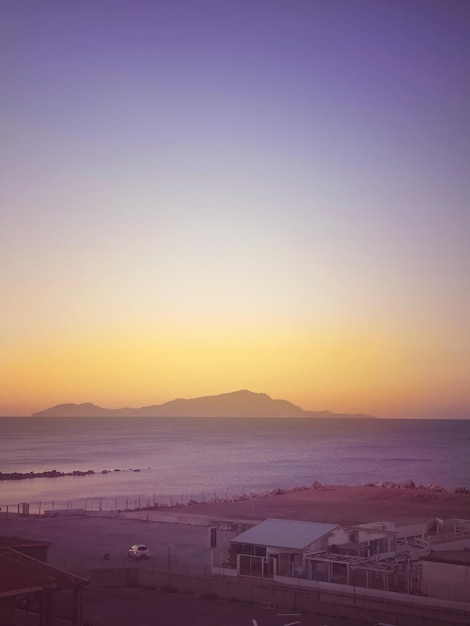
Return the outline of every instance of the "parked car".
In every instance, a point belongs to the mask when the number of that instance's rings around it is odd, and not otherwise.
[[[128,549],[128,557],[136,559],[149,559],[150,555],[149,549],[146,545],[140,544],[135,544]]]

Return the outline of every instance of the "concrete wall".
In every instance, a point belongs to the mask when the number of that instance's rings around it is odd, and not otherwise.
[[[382,622],[407,626],[415,626],[420,623],[429,626],[461,626],[470,624],[470,604],[466,605],[448,601],[443,603],[433,599],[361,589],[348,588],[344,586],[313,582],[309,587],[299,587],[299,581],[291,578],[276,577],[277,583],[255,579],[226,577],[198,577],[140,568],[131,570],[127,569],[121,571],[105,569],[93,572],[92,583],[108,586],[139,586],[161,590],[170,589],[177,592],[194,594],[207,598],[214,598],[260,605],[288,611],[318,614],[327,617],[333,617],[361,621],[371,624]]]
[[[3,626],[15,626],[15,596],[11,597],[4,597],[0,598],[0,623]]]
[[[470,602],[470,565],[462,564],[454,564],[431,561],[422,561],[423,572],[421,588],[423,592],[437,598],[465,602]]]
[[[176,523],[200,526],[217,526],[229,523],[239,525],[243,528],[247,528],[258,524],[260,520],[239,520],[219,518],[214,519],[208,516],[194,514],[186,507],[181,507],[181,509],[157,510],[148,510],[122,511],[118,512],[117,517],[122,518],[145,520],[166,523]]]
[[[463,539],[439,544],[432,544],[432,551],[453,551],[462,550],[470,547],[470,538]]]
[[[90,577],[92,584],[99,586],[124,587],[138,586],[137,568],[105,568],[97,570],[93,570]]]
[[[397,538],[409,539],[426,534],[426,525],[427,524],[423,523],[416,524],[403,526],[397,528]]]
[[[44,511],[44,517],[81,517],[85,516],[85,509],[49,509]]]

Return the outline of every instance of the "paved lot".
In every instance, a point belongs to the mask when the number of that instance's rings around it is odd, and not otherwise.
[[[203,574],[208,571],[210,554],[207,527],[170,523],[166,524],[142,520],[95,518],[14,518],[0,520],[0,535],[15,536],[51,542],[48,561],[51,565],[80,574],[100,567],[150,567],[162,570],[168,569],[170,556],[172,572]],[[85,623],[91,626],[265,626],[362,626],[354,622],[309,615],[288,614],[271,609],[149,589],[133,588],[110,588],[94,587],[90,585],[85,590]],[[127,548],[134,543],[146,543],[150,547],[152,555],[149,561],[137,562],[127,557]],[[228,545],[230,538],[238,533],[234,531],[218,531],[218,546]],[[111,555],[109,559],[104,558],[105,554]]]
[[[187,625],[198,626],[361,626],[356,623],[319,616],[297,614],[236,603],[212,600],[186,595],[159,592],[155,590],[135,589],[96,589],[88,588],[86,594],[85,607],[85,623],[91,626],[179,626]]]
[[[128,558],[127,553],[128,547],[135,543],[143,543],[149,546],[151,553],[151,559],[143,565],[157,569],[167,570],[169,559],[172,571],[193,574],[203,573],[208,570],[210,563],[210,553],[207,527],[184,524],[148,522],[144,520],[98,518],[92,517],[66,518],[14,518],[7,520],[0,520],[0,535],[16,535],[21,537],[48,541],[52,543],[48,555],[48,560],[51,565],[77,573],[101,567],[120,567],[135,566],[136,562]],[[218,531],[218,545],[222,547],[227,545],[236,532]],[[104,559],[105,554],[109,555],[110,559]]]

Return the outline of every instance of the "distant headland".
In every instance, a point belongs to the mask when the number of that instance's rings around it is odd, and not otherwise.
[[[209,417],[288,418],[356,418],[377,419],[373,416],[362,414],[338,414],[326,410],[320,411],[308,411],[288,401],[280,399],[273,399],[264,393],[256,393],[246,390],[242,390],[213,396],[207,396],[190,399],[176,399],[159,405],[155,405],[138,408],[129,408],[111,409],[100,407],[91,403],[76,404],[72,403],[58,405],[32,414],[32,417],[181,417]]]

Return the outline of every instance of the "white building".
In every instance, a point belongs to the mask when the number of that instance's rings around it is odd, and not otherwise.
[[[249,529],[231,540],[231,559],[239,574],[266,577],[271,577],[275,574],[286,575],[302,575],[305,567],[305,558],[307,553],[324,550],[329,546],[329,538],[338,527],[336,524],[319,523],[302,521],[274,519],[270,518]]]
[[[324,563],[329,559],[331,563],[344,562],[348,557],[360,562],[392,558],[395,554],[395,542],[396,530],[393,524],[385,522],[370,523],[352,527],[334,524],[275,519],[270,518],[249,529],[231,540],[231,566],[237,569],[238,574],[263,577],[270,577],[274,575],[293,576],[311,579],[323,578]],[[328,578],[331,577],[332,566],[328,568]]]

